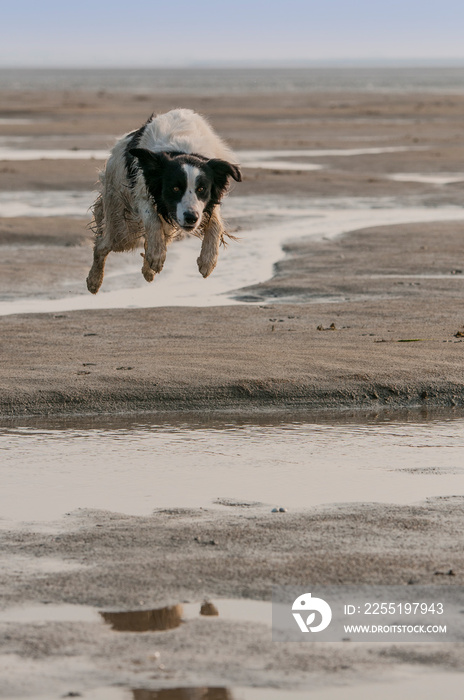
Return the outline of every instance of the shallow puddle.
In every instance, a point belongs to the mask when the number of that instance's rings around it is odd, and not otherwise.
[[[379,147],[348,149],[328,149],[258,150],[236,151],[238,161],[245,167],[262,168],[279,166],[269,166],[268,162],[280,158],[291,157],[295,158],[316,157],[374,155],[415,150],[422,150],[415,147],[400,147]],[[109,149],[63,148],[27,148],[28,137],[2,137],[0,143],[0,161],[59,160],[91,159],[106,160],[109,155]],[[300,170],[305,169],[319,169],[321,165],[310,165],[306,168],[296,163],[287,162],[286,169]],[[23,147],[14,146],[13,143],[19,143]],[[29,138],[29,144],[33,142]]]
[[[453,672],[432,673],[415,669],[407,676],[398,674],[389,679],[380,677],[374,682],[322,686],[318,683],[305,690],[289,688],[245,687],[197,686],[181,686],[158,689],[146,689],[142,687],[130,689],[111,687],[82,690],[76,695],[64,695],[60,697],[80,697],[84,700],[314,700],[381,700],[390,700],[408,698],[420,698],[420,700],[435,700],[446,697],[461,698],[464,679],[464,674]],[[34,695],[35,700],[56,700],[57,694]],[[31,696],[15,696],[15,700],[25,700]]]
[[[99,612],[105,622],[109,623],[114,630],[135,632],[154,631],[163,631],[178,628],[183,622],[203,617],[240,622],[247,622],[272,626],[272,606],[270,602],[241,599],[216,599],[213,601],[205,601],[201,603],[185,603],[148,610],[117,611],[113,612],[105,611]]]
[[[416,673],[416,677],[395,680],[389,683],[384,682],[368,683],[361,685],[345,685],[337,687],[322,688],[317,686],[304,691],[299,690],[268,688],[238,688],[234,689],[222,688],[174,688],[155,691],[139,690],[132,690],[132,700],[293,700],[357,700],[370,700],[374,697],[378,700],[391,700],[395,698],[420,698],[420,700],[436,700],[448,695],[457,697],[461,694],[464,681],[464,674],[454,673],[447,674],[443,673],[425,674]]]
[[[91,623],[100,622],[101,619],[96,609],[86,605],[64,604],[42,604],[39,603],[35,604],[20,606],[14,606],[0,611],[0,623],[21,624],[42,624],[58,622],[66,622]]]
[[[21,624],[41,624],[57,622],[105,623],[118,632],[136,632],[165,631],[178,628],[183,623],[202,618],[212,619],[213,623],[216,619],[265,625],[270,627],[272,623],[272,602],[243,599],[214,599],[215,601],[187,602],[151,609],[119,610],[98,610],[90,606],[67,604],[35,604],[11,607],[0,611],[0,623]]]
[[[52,521],[77,508],[95,508],[137,515],[148,515],[158,507],[204,507],[227,508],[239,504],[253,504],[268,511],[275,506],[294,510],[325,504],[352,502],[415,503],[430,497],[464,494],[464,418],[416,419],[342,420],[338,417],[314,420],[289,414],[284,417],[244,420],[231,416],[222,420],[212,418],[210,422],[197,418],[166,419],[142,417],[98,422],[91,419],[67,422],[52,421],[48,424],[25,420],[0,430],[2,486],[0,493],[0,510],[4,526],[14,523]],[[286,517],[284,512],[274,517]]]
[[[79,149],[75,150],[69,149],[32,149],[8,147],[0,147],[0,161],[22,161],[45,160],[86,160],[91,159],[102,160],[106,160],[109,154],[106,149]]]
[[[0,217],[4,218],[19,217],[41,217],[58,216],[81,217],[85,219],[90,219],[89,209],[96,196],[96,192],[84,191],[57,191],[53,190],[41,191],[27,191],[0,192]]]
[[[319,164],[296,161],[289,161],[274,159],[264,160],[251,160],[243,164],[241,168],[268,169],[274,170],[305,171],[314,171],[323,169],[325,167]]]
[[[323,679],[319,676],[316,683],[306,689],[254,687],[237,687],[198,685],[176,685],[155,689],[141,686],[132,688],[112,687],[89,689],[80,689],[80,683],[74,683],[74,690],[60,697],[81,697],[88,700],[278,700],[314,698],[321,700],[370,700],[373,696],[380,700],[390,700],[394,698],[419,697],[423,700],[432,700],[447,696],[460,697],[464,675],[456,672],[429,673],[422,669],[408,667],[401,670],[379,675],[374,682],[370,680],[361,682],[351,679],[339,680],[338,684],[322,685]],[[89,606],[71,605],[32,605],[14,608],[0,612],[0,623],[45,625],[54,622],[110,624],[116,632],[160,632],[177,628],[184,622],[205,615],[205,602],[175,605],[153,610],[110,612],[99,612]],[[213,625],[215,619],[271,623],[271,604],[257,601],[217,599],[206,607]],[[10,675],[17,665],[26,663],[9,655],[0,658],[0,665]],[[34,694],[37,700],[55,700],[57,694]],[[35,672],[39,675],[45,671],[36,665]]]
[[[0,117],[0,125],[25,125],[45,121],[40,119],[24,118],[14,117]]]
[[[301,165],[296,162],[300,158],[339,157],[348,157],[370,155],[377,155],[401,152],[424,150],[420,147],[396,146],[385,147],[385,146],[375,147],[354,148],[332,149],[292,149],[270,150],[241,150],[236,152],[239,162],[245,167],[275,167],[267,165],[270,162],[280,163],[275,159],[290,158],[296,159],[293,161],[289,161],[289,166],[293,164],[293,169],[301,169]],[[315,165],[316,168],[321,166]]]
[[[420,698],[420,700],[434,700],[448,696],[460,697],[464,681],[464,674],[454,673],[424,673],[416,672],[413,677],[398,679],[388,682],[367,683],[359,685],[342,685],[338,687],[313,687],[307,690],[278,689],[274,688],[174,688],[155,691],[139,690],[132,690],[132,700],[295,700],[315,699],[320,700],[370,700],[374,697],[378,700],[393,700],[393,698]]]
[[[402,173],[400,174],[394,174],[389,176],[389,179],[401,182],[416,182],[428,184],[445,185],[464,181],[464,173],[438,173],[434,174],[416,173]]]

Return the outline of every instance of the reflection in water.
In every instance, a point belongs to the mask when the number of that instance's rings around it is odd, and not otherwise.
[[[243,687],[230,689],[222,688],[180,688],[154,691],[142,690],[132,690],[133,700],[271,700],[346,700],[390,700],[394,698],[419,698],[423,700],[435,700],[435,698],[462,697],[462,672],[448,672],[426,673],[422,670],[401,678],[394,673],[381,678],[376,682],[364,682],[353,680],[345,685],[329,685],[324,687],[301,690],[293,690],[286,688],[257,688]]]
[[[149,610],[126,611],[110,612],[101,610],[100,614],[106,622],[110,624],[114,630],[121,631],[137,632],[152,631],[163,631],[173,629],[179,627],[182,621],[187,618],[194,618],[198,614],[198,606],[194,604],[187,605],[185,610],[182,604],[175,605]],[[203,616],[219,616],[218,608],[212,602],[204,601],[201,606],[199,614]]]
[[[182,622],[197,620],[201,617],[216,618],[220,616],[222,620],[229,620],[270,626],[272,621],[271,608],[271,602],[245,599],[219,599],[214,603],[209,601],[184,603],[150,610],[144,610],[113,612],[99,612],[105,622],[111,624],[114,630],[126,632],[163,631],[178,628]]]
[[[201,606],[200,613],[200,615],[205,616],[218,616],[219,612],[217,608],[213,603],[206,601],[205,600]]]
[[[162,631],[176,628],[182,623],[183,606],[179,604],[151,610],[113,612],[99,612],[106,622],[111,624],[112,628],[118,631],[143,632],[146,631]]]
[[[132,691],[134,700],[233,700],[233,696],[229,690],[225,688],[215,687],[207,688],[179,688],[165,689],[154,691],[138,689]]]

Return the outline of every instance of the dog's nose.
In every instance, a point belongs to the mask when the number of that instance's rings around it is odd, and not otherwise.
[[[193,211],[186,211],[184,214],[184,224],[188,226],[192,226],[195,225],[198,219],[198,215]]]

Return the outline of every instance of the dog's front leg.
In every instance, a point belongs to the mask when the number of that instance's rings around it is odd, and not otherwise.
[[[214,269],[217,263],[220,243],[222,242],[224,233],[224,224],[221,217],[219,206],[215,206],[212,213],[209,221],[205,228],[200,255],[197,260],[198,267],[200,272],[204,278],[208,277]]]
[[[155,273],[160,273],[163,268],[166,256],[166,241],[161,221],[156,211],[154,211],[151,205],[147,204],[147,206],[142,208],[141,215],[142,220],[145,230],[145,252],[143,255],[144,260],[142,268],[142,274],[148,282],[152,282],[154,278]]]

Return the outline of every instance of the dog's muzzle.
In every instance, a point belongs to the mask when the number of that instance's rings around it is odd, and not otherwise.
[[[200,218],[198,214],[193,211],[186,211],[183,216],[183,222],[182,227],[187,231],[191,231],[195,229],[199,222]]]

